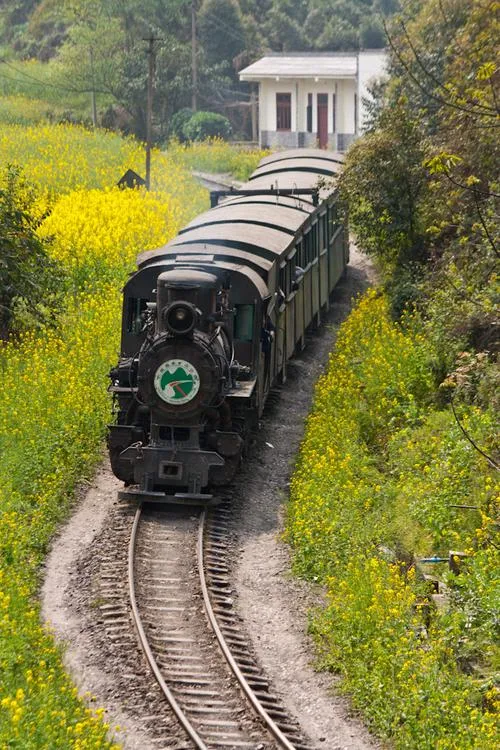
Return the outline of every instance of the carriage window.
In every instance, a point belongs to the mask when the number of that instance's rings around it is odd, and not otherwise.
[[[304,253],[305,265],[309,264],[311,259],[310,254],[311,237],[310,230],[304,237]]]
[[[304,249],[304,244],[302,240],[298,243],[297,248],[297,264],[302,268],[306,267],[305,266]]]
[[[132,333],[137,335],[141,333],[143,325],[142,313],[146,310],[147,304],[150,300],[143,298],[129,298],[127,305],[127,329],[128,333]]]
[[[312,243],[313,249],[312,254],[313,252],[312,258],[316,258],[318,254],[318,226],[316,222],[313,226],[312,231]]]
[[[254,315],[254,304],[236,304],[235,307],[234,330],[234,338],[240,341],[251,342],[253,339]]]
[[[338,214],[336,205],[333,205],[328,208],[329,222],[332,235],[336,231],[338,224]]]
[[[295,260],[292,260],[287,263],[286,270],[286,294],[290,293],[292,289],[292,284],[293,272],[295,269]]]
[[[319,241],[320,251],[324,249],[326,243],[325,242],[325,230],[326,220],[326,216],[325,214],[319,218]]]
[[[282,293],[286,296],[287,292],[286,283],[286,266],[282,266],[284,267],[280,268],[279,275],[279,287]]]

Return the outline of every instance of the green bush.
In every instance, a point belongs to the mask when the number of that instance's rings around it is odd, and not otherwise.
[[[226,139],[230,137],[232,130],[229,120],[223,116],[219,114],[211,112],[197,112],[187,121],[183,128],[183,134],[186,139],[192,141],[203,141],[209,138],[221,138]]]
[[[181,143],[185,142],[187,140],[184,132],[184,128],[192,117],[194,113],[192,109],[187,107],[179,110],[173,115],[170,121],[170,136],[176,139]]]
[[[19,169],[8,167],[4,175],[0,176],[0,244],[1,248],[0,265],[0,338],[7,338],[14,325],[16,308],[20,313],[23,320],[41,324],[48,322],[57,307],[56,297],[60,297],[63,275],[61,268],[47,253],[48,241],[42,241],[36,234],[38,222],[31,212],[31,205],[35,199],[33,192],[21,178]]]

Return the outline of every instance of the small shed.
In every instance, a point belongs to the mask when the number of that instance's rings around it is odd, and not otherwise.
[[[240,80],[258,84],[259,120],[259,142],[262,147],[321,147],[343,152],[363,129],[366,113],[363,100],[368,94],[367,88],[371,82],[384,74],[386,62],[385,50],[368,50],[351,53],[299,53],[269,54],[239,72]]]

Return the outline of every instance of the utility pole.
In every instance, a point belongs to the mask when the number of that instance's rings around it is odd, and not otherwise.
[[[155,66],[154,42],[160,40],[152,36],[143,40],[149,43],[147,52],[148,58],[148,71],[147,94],[146,130],[146,175],[145,179],[146,185],[146,189],[150,190],[151,155],[152,137],[152,123],[153,101],[153,93]]]
[[[96,97],[95,86],[94,67],[94,63],[93,50],[91,46],[89,49],[89,54],[91,74],[91,110],[93,127],[96,128],[97,126],[97,112]]]
[[[197,112],[197,49],[196,26],[196,0],[192,0],[191,9],[191,36],[192,58],[192,110]]]

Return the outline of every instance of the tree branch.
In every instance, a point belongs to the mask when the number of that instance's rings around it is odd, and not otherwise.
[[[495,470],[500,471],[500,466],[478,446],[466,430],[460,421],[456,412],[454,405],[454,399],[452,395],[450,403],[454,417],[460,429],[465,437],[468,441],[474,448],[477,452],[481,454]]]
[[[435,101],[443,105],[476,117],[497,117],[498,113],[493,111],[490,115],[488,112],[481,112],[473,109],[469,109],[458,104],[444,99],[434,93],[429,91],[418,79],[410,69],[409,66],[396,48],[390,35],[385,20],[383,23],[384,28],[390,47],[397,59],[411,79],[424,94]]]

